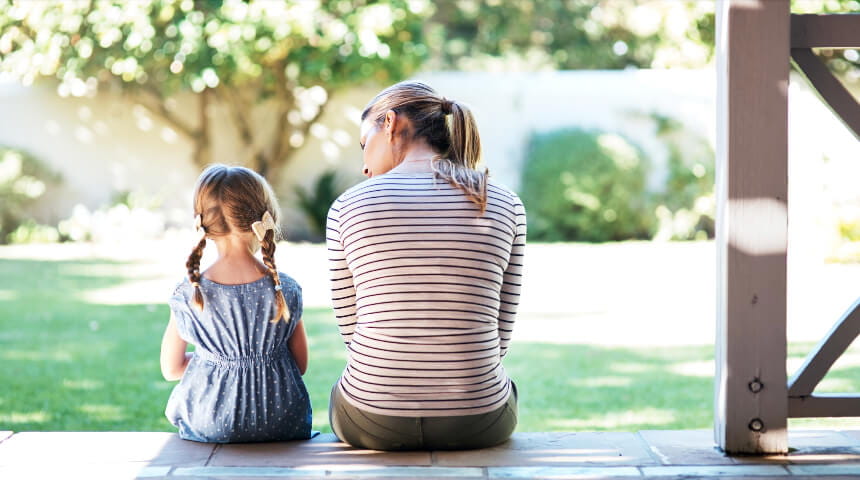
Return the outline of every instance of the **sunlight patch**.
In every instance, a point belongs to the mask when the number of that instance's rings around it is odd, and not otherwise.
[[[104,421],[117,421],[122,420],[124,416],[120,407],[114,405],[98,404],[90,404],[78,407],[78,410],[89,415],[92,419]]]
[[[14,424],[37,423],[44,423],[48,421],[50,417],[46,412],[33,412],[29,413],[13,412],[9,413],[0,413],[0,424]]]
[[[63,387],[70,389],[83,390],[93,390],[104,387],[103,381],[85,379],[79,380],[63,380]]]
[[[712,361],[702,361],[678,363],[674,364],[669,369],[674,373],[685,376],[695,377],[712,378],[715,373],[715,363]]]
[[[122,284],[109,287],[88,290],[81,293],[80,298],[89,303],[103,305],[135,305],[144,304],[153,305],[166,303],[171,291],[172,284],[161,279],[156,280],[136,281],[123,282]]]
[[[651,427],[657,427],[671,424],[677,419],[673,410],[650,408],[611,413],[604,415],[598,415],[583,419],[560,419],[552,421],[550,425],[555,428],[579,430],[608,429],[628,430],[633,426],[647,425]]]
[[[643,373],[652,370],[650,366],[643,363],[616,363],[612,364],[610,368],[614,371],[624,373]]]
[[[46,361],[44,360],[50,360],[64,362],[68,362],[72,361],[72,356],[68,352],[60,351],[39,351],[17,350],[8,350],[0,353],[0,358],[8,360]]]
[[[826,392],[837,393],[854,392],[858,390],[856,382],[842,378],[827,378],[825,377],[814,390],[818,393]]]
[[[18,292],[11,290],[0,290],[0,301],[9,301],[16,300],[18,296]]]
[[[627,387],[631,385],[632,381],[630,377],[608,376],[602,377],[591,377],[572,380],[569,382],[572,386],[589,388],[602,387]]]

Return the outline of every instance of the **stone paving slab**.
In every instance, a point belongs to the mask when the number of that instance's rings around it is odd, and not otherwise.
[[[7,480],[46,480],[50,479],[77,480],[126,480],[137,479],[154,480],[165,478],[172,467],[167,466],[159,467],[147,467],[145,463],[134,462],[92,464],[66,464],[62,463],[52,464],[44,462],[30,465],[20,464],[9,466],[0,466],[0,478]]]
[[[134,462],[144,463],[148,466],[180,466],[205,465],[215,445],[180,440],[176,434],[164,432],[24,432],[16,434],[0,444],[0,465],[10,467],[20,465],[38,465],[42,463],[48,463],[56,465],[69,464],[118,464]]]
[[[287,478],[294,480],[320,478],[363,480],[373,478],[469,480],[537,479],[560,480],[590,478],[621,479],[738,478],[822,478],[826,480],[860,477],[860,431],[789,431],[790,454],[767,457],[726,457],[714,449],[711,430],[675,431],[650,430],[638,433],[610,432],[556,433],[518,433],[507,443],[490,449],[455,452],[378,452],[352,448],[340,442],[331,434],[321,435],[309,441],[253,444],[215,445],[183,441],[173,433],[145,432],[29,432],[15,434],[0,443],[0,479],[84,478],[89,479],[236,479]]]
[[[770,476],[788,476],[789,472],[782,465],[662,465],[660,466],[646,466],[641,468],[643,475],[649,478],[654,476],[683,477],[712,477],[735,476],[743,478],[745,477]]]
[[[791,464],[823,463],[841,463],[860,462],[860,438],[858,432],[822,430],[789,430],[789,444],[790,452],[786,457]]]
[[[636,434],[624,432],[592,432],[588,433],[519,433],[514,435],[510,441],[496,447],[481,450],[467,451],[434,452],[434,464],[442,466],[560,466],[583,465],[626,466],[657,464]]]
[[[730,465],[735,463],[731,457],[725,455],[714,446],[714,435],[712,430],[686,430],[682,431],[660,430],[647,430],[639,432],[643,439],[659,462],[664,465]]]
[[[580,466],[548,467],[534,466],[530,467],[488,467],[488,478],[493,479],[533,479],[537,478],[556,479],[601,478],[618,478],[641,477],[641,473],[637,467],[584,467]]]
[[[468,478],[472,480],[484,477],[484,471],[480,468],[462,468],[399,466],[377,467],[369,466],[362,468],[354,465],[343,468],[317,467],[286,468],[282,467],[192,467],[178,468],[172,472],[172,476],[177,477],[267,477],[290,478],[390,478],[434,478],[455,479]]]
[[[786,468],[793,474],[801,475],[820,476],[843,475],[860,476],[860,464],[819,464],[811,465],[790,465]]]
[[[322,434],[308,441],[278,442],[259,444],[238,444],[222,445],[217,448],[208,464],[214,466],[265,466],[288,467],[316,465],[355,465],[359,467],[369,465],[396,466],[431,466],[431,452],[381,452],[369,450],[355,449],[341,442],[332,434]]]

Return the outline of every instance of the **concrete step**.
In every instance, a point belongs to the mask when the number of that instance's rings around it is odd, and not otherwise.
[[[715,448],[711,430],[653,431],[636,432],[516,433],[508,443],[489,449],[469,451],[380,452],[352,448],[340,442],[331,434],[322,434],[309,441],[273,443],[217,445],[183,441],[174,434],[161,432],[20,432],[0,432],[0,479],[82,478],[90,479],[157,478],[213,479],[266,478],[394,478],[498,479],[651,478],[857,478],[860,474],[860,431],[795,430],[789,433],[791,452],[785,456],[735,457],[725,456]]]

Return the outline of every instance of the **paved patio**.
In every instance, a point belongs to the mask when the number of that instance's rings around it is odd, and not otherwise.
[[[5,480],[55,478],[117,479],[134,478],[240,479],[245,478],[300,478],[488,479],[719,478],[860,478],[860,431],[828,431],[798,430],[789,432],[790,453],[785,456],[751,457],[726,457],[714,448],[711,430],[655,431],[591,433],[517,433],[509,443],[487,450],[452,452],[414,452],[384,453],[350,448],[330,434],[323,434],[310,441],[285,443],[214,445],[182,441],[175,434],[156,432],[0,432],[0,478]]]

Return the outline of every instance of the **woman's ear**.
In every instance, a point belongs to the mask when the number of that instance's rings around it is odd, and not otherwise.
[[[398,118],[396,112],[390,110],[386,112],[383,128],[384,127],[387,137],[389,142],[392,142],[392,138],[393,139]]]

